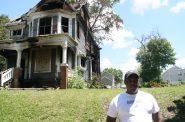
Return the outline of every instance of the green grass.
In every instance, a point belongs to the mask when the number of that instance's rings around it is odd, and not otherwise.
[[[106,111],[109,103],[112,98],[116,95],[124,91],[125,90],[119,89],[103,89],[99,90],[95,89],[86,89],[82,90],[74,89],[68,89],[66,90],[46,90],[42,91],[20,90],[9,90],[11,91],[3,90],[0,91],[0,121],[3,122],[104,122],[106,117]],[[153,94],[156,98],[161,108],[161,112],[163,117],[166,122],[181,122],[185,119],[183,114],[179,113],[185,113],[185,97],[185,86],[174,86],[176,87],[153,88],[147,89],[142,88],[141,90],[149,92]]]

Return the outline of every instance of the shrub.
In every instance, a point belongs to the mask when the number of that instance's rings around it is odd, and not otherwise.
[[[68,84],[68,88],[84,89],[87,85],[86,84],[81,74],[77,73],[80,72],[78,70],[74,70],[73,72],[72,70],[72,76],[73,77],[69,78]]]
[[[107,88],[105,86],[101,81],[99,76],[93,76],[90,86],[90,88],[94,88],[98,89]]]
[[[143,82],[141,86],[142,87],[150,88],[157,87],[163,87],[168,86],[168,83],[166,82],[158,82],[152,81],[150,82]]]

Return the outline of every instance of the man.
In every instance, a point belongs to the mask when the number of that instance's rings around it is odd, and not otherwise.
[[[139,85],[138,78],[139,80],[139,76],[136,72],[130,71],[129,71],[125,74],[124,81],[124,82],[126,86],[126,93],[122,93],[113,98],[110,104],[109,109],[107,113],[107,117],[106,122],[116,122],[116,118],[118,117],[120,122],[161,122],[161,120],[159,112],[160,109],[155,99],[151,94],[138,90]]]

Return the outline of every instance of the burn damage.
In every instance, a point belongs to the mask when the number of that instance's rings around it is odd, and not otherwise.
[[[65,1],[63,0],[42,0],[39,4],[38,2],[37,8],[38,6],[37,13],[39,11],[43,11],[55,9],[63,9],[63,8]]]

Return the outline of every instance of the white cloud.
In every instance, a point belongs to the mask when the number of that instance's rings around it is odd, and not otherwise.
[[[124,73],[130,70],[135,70],[135,72],[138,68],[140,64],[137,62],[135,58],[130,58],[130,60],[129,58],[125,64],[124,62],[121,66],[121,69],[123,72]]]
[[[104,39],[103,43],[106,45],[111,45],[113,49],[118,49],[127,47],[131,45],[132,45],[134,38],[134,34],[130,31],[127,30],[123,28],[123,29],[118,30],[115,28],[114,28],[110,36],[112,37],[113,41],[110,40],[106,41]]]
[[[176,65],[180,67],[185,68],[185,58],[180,58],[176,60]]]
[[[101,69],[102,70],[108,67],[111,67],[112,65],[111,61],[107,58],[103,58],[100,63]]]
[[[168,4],[168,0],[134,0],[133,6],[132,7],[132,11],[133,13],[137,13],[144,14],[145,11],[151,9],[156,9],[163,6],[167,6]]]
[[[170,11],[172,11],[174,13],[178,13],[183,10],[185,10],[185,1],[180,1],[182,2],[177,3],[175,6],[170,9]]]
[[[126,0],[120,0],[120,4],[126,3],[125,2]]]
[[[130,52],[128,54],[129,56],[136,57],[136,55],[139,51],[139,49],[134,47],[132,48],[131,48]]]

